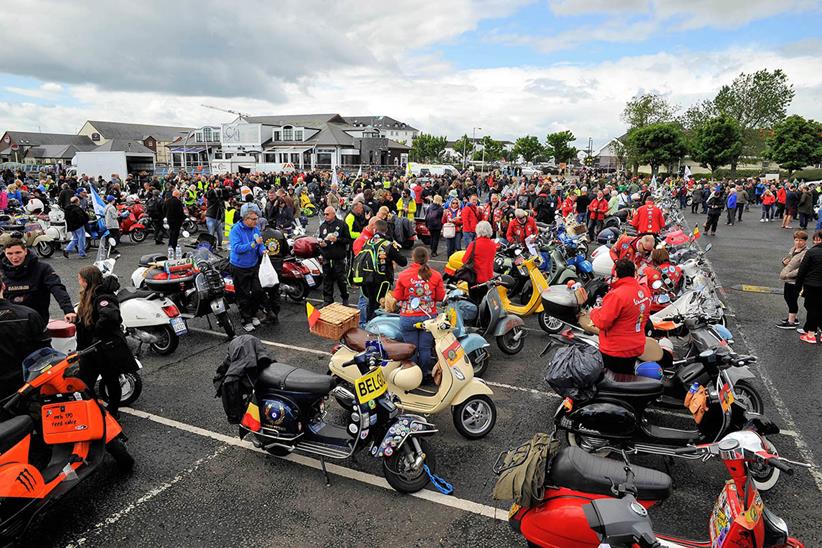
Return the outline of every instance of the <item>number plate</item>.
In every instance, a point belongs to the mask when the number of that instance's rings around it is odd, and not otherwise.
[[[314,277],[311,275],[305,275],[305,277],[306,281],[309,286],[310,287],[314,287],[316,284]]]
[[[187,334],[187,328],[184,319],[180,317],[170,318],[170,323],[174,331],[178,335],[182,335]]]
[[[364,404],[384,394],[387,390],[387,385],[381,367],[361,377],[354,382],[357,397],[360,404]]]

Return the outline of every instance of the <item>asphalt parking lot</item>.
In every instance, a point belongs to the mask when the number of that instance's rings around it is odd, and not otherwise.
[[[118,475],[113,460],[36,520],[24,541],[30,546],[213,546],[241,544],[311,546],[394,545],[417,546],[515,546],[525,543],[506,527],[507,505],[490,498],[495,478],[490,469],[500,452],[550,428],[550,418],[559,400],[541,379],[546,359],[538,357],[547,340],[533,317],[525,320],[530,329],[524,350],[515,357],[504,356],[493,343],[491,365],[485,377],[492,387],[499,414],[496,427],[486,439],[470,442],[455,432],[449,412],[431,418],[442,431],[432,440],[440,475],[455,486],[454,494],[446,497],[429,488],[413,496],[396,494],[382,479],[379,463],[367,454],[329,466],[332,486],[327,487],[315,459],[300,456],[278,459],[262,453],[236,437],[236,427],[228,424],[210,381],[225,355],[227,341],[202,318],[188,322],[192,330],[172,356],[142,355],[144,392],[132,409],[124,410],[122,422],[137,464],[132,475]],[[774,329],[773,324],[785,316],[781,295],[732,289],[745,283],[778,288],[779,259],[790,244],[790,233],[771,224],[758,224],[758,210],[751,210],[750,219],[734,227],[720,226],[717,237],[701,239],[715,243],[709,255],[724,288],[739,351],[759,355],[756,369],[768,416],[787,431],[772,439],[782,455],[805,462],[822,463],[822,414],[817,400],[822,368],[819,348],[799,343],[798,334]],[[658,531],[701,539],[708,538],[708,515],[727,475],[720,463],[677,461],[672,468],[676,489],[671,498],[650,511]],[[768,507],[787,521],[793,534],[810,546],[822,546],[819,510],[822,505],[822,474],[799,469],[764,496]],[[264,325],[254,333],[267,343],[279,361],[325,373],[331,342],[308,334],[304,305],[284,304],[279,326]],[[123,244],[115,272],[126,285],[140,255],[158,249],[150,240],[140,245]],[[85,262],[75,258],[67,260],[58,254],[48,260],[63,278],[72,296],[77,297],[76,272]],[[662,468],[661,459],[636,458],[636,462]]]

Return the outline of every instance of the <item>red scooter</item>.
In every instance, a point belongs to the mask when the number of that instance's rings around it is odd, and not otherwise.
[[[525,537],[530,546],[549,548],[596,548],[604,543],[613,547],[678,547],[691,548],[732,546],[743,548],[782,547],[805,547],[800,541],[790,537],[786,522],[768,510],[748,473],[749,464],[765,464],[793,474],[786,460],[768,453],[758,435],[748,430],[730,433],[717,443],[675,449],[680,456],[696,459],[721,458],[731,477],[719,495],[709,520],[710,540],[700,541],[687,540],[654,533],[646,509],[670,495],[671,479],[666,474],[642,467],[596,457],[574,447],[563,448],[550,462],[550,469],[546,474],[546,489],[543,501],[533,508],[524,508],[514,503],[509,513],[509,523],[512,529]]]
[[[142,206],[135,211],[136,206],[120,206],[119,211],[119,226],[121,235],[128,235],[133,243],[139,243],[145,240],[147,234],[145,226],[141,221],[137,214],[138,213],[142,214]]]

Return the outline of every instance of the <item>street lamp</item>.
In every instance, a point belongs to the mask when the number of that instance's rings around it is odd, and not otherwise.
[[[472,158],[475,151],[476,145],[475,140],[476,130],[482,130],[482,128],[480,127],[473,127],[472,132]],[[463,164],[463,168],[465,171],[466,163],[466,157],[465,144],[464,142]]]

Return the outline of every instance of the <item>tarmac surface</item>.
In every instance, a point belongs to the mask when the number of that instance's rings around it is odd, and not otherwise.
[[[212,378],[227,349],[226,338],[203,319],[189,320],[190,331],[174,354],[163,358],[148,351],[142,355],[144,391],[132,409],[123,409],[122,423],[129,438],[128,446],[137,463],[131,475],[120,475],[110,458],[98,472],[36,518],[23,542],[31,546],[223,546],[227,545],[306,546],[402,545],[407,546],[525,546],[525,540],[511,532],[506,523],[508,504],[491,499],[495,477],[490,469],[500,452],[524,442],[536,432],[551,430],[551,417],[560,400],[541,378],[547,359],[538,357],[548,340],[533,317],[525,319],[529,330],[524,350],[512,358],[501,353],[492,341],[490,367],[484,378],[490,383],[499,415],[495,429],[484,440],[466,441],[456,432],[449,412],[431,417],[441,431],[432,439],[439,475],[455,486],[454,494],[446,497],[429,488],[412,497],[392,491],[382,478],[380,463],[365,452],[350,460],[329,463],[331,486],[327,486],[316,459],[300,455],[280,459],[265,454],[237,438],[237,427],[227,423],[220,401],[214,398]],[[819,388],[822,384],[822,348],[800,343],[798,333],[775,329],[774,324],[786,316],[782,295],[730,289],[743,284],[779,288],[780,259],[791,243],[791,232],[779,229],[779,223],[758,223],[759,208],[752,208],[741,225],[720,225],[717,237],[703,236],[701,244],[714,243],[708,256],[717,272],[730,313],[729,326],[736,336],[735,350],[760,356],[755,368],[767,415],[786,431],[771,439],[782,455],[804,462],[822,463],[822,414],[819,404]],[[676,485],[673,496],[650,511],[657,531],[697,539],[708,539],[708,518],[715,499],[728,476],[720,462],[676,461],[671,470]],[[768,508],[786,520],[792,532],[808,546],[822,546],[822,473],[800,469],[763,496]],[[265,341],[279,361],[325,373],[331,342],[308,334],[304,305],[284,303],[278,326],[264,324],[253,333]],[[149,240],[137,246],[124,241],[115,271],[126,286],[140,254],[166,249]],[[76,270],[94,259],[65,259],[58,254],[48,259],[77,298]],[[665,470],[660,458],[635,457],[634,462]],[[232,312],[236,327],[241,330],[236,310]],[[688,214],[691,223],[705,218]],[[322,299],[316,290],[309,298]]]

